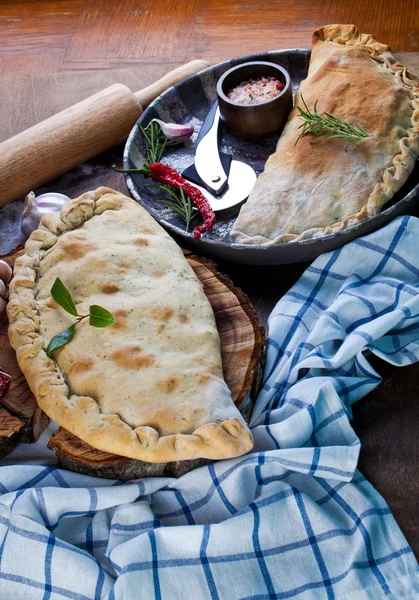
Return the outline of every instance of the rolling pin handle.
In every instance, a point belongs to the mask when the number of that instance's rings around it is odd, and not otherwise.
[[[194,60],[173,70],[154,83],[138,92],[134,94],[139,101],[144,110],[153,100],[170,87],[192,75],[209,67],[209,63],[204,60]]]

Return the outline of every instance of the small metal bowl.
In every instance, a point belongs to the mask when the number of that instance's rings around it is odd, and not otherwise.
[[[292,89],[290,77],[287,71],[277,64],[261,61],[254,61],[235,66],[222,75],[217,84],[217,92],[221,117],[228,131],[238,137],[253,141],[259,140],[279,132],[284,126],[292,106]],[[242,82],[251,79],[257,79],[263,76],[274,76],[285,84],[283,90],[274,98],[265,102],[250,105],[235,102],[226,97],[229,91]]]

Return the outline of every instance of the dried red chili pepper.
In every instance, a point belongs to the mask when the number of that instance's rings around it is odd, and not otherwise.
[[[150,178],[154,181],[172,186],[179,189],[183,188],[185,192],[191,199],[193,203],[199,211],[204,221],[202,225],[195,227],[193,234],[195,239],[200,238],[201,234],[209,230],[215,224],[215,214],[204,194],[196,187],[191,184],[185,179],[174,169],[158,162],[159,163],[147,164],[138,169],[119,169],[112,167],[116,172],[140,174]]]
[[[175,170],[161,163],[155,163],[153,164],[148,164],[149,173],[147,174],[152,180],[160,183],[164,183],[176,188],[183,188],[185,192],[190,198],[201,214],[204,221],[202,225],[195,227],[193,235],[196,240],[205,232],[209,230],[215,223],[215,215],[207,199],[199,189],[192,185]]]

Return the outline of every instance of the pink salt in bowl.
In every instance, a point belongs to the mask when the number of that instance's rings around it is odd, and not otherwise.
[[[254,61],[238,65],[230,69],[219,78],[217,85],[217,92],[221,117],[228,131],[237,136],[248,140],[256,141],[280,132],[284,126],[292,107],[292,89],[290,76],[284,68],[274,63],[259,61]],[[277,95],[271,97],[271,77],[279,82]],[[264,84],[268,89],[268,93],[264,93],[262,89]],[[258,95],[260,101],[256,101]]]

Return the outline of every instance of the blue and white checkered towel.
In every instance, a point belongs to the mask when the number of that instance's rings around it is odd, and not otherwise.
[[[344,599],[419,598],[418,564],[383,499],[356,469],[360,443],[350,424],[351,404],[369,393],[381,380],[368,361],[370,351],[395,365],[406,365],[419,359],[419,219],[403,217],[375,233],[317,259],[287,295],[279,301],[270,318],[265,380],[251,419],[256,445],[252,454],[199,469],[178,479],[156,478],[123,483],[82,476],[49,466],[3,466],[0,471],[0,594],[2,600],[58,599],[69,598],[80,600],[195,599]]]

